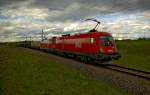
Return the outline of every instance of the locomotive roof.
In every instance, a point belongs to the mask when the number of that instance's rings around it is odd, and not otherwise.
[[[57,39],[67,39],[80,38],[84,38],[88,37],[86,38],[90,37],[88,38],[92,37],[103,36],[107,36],[105,35],[110,36],[111,34],[110,33],[101,31],[98,31],[94,32],[90,32],[79,34],[71,35],[59,37],[53,37],[53,38],[41,41],[41,43],[46,43],[50,41],[50,40]]]
[[[65,39],[70,38],[78,38],[91,37],[95,37],[105,35],[109,35],[110,37],[111,34],[107,32],[100,32],[96,31],[98,32],[89,32],[81,34],[79,34],[68,36],[60,37],[60,39],[62,39],[67,38]]]

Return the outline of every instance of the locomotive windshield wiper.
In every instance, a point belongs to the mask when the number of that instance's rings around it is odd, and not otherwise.
[[[106,38],[110,46],[113,46],[112,41],[108,38]]]
[[[111,36],[101,36],[100,39],[102,40],[102,44],[105,46],[113,46],[113,41],[112,43],[111,38],[108,38]]]

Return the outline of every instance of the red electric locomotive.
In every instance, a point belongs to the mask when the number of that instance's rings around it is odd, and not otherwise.
[[[41,42],[40,48],[46,50],[53,52],[54,52],[67,56],[71,56],[80,58],[81,60],[88,61],[90,60],[95,61],[109,61],[113,59],[117,60],[118,59],[121,57],[117,48],[114,40],[110,33],[106,32],[98,32],[96,29],[100,22],[94,19],[89,19],[87,20],[92,20],[96,22],[97,22],[97,24],[94,29],[91,30],[87,33],[72,35],[64,35],[61,37],[54,37],[51,39],[45,40]]]

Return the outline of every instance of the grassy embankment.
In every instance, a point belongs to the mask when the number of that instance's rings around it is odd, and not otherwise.
[[[117,45],[121,52],[122,56],[122,58],[117,61],[114,62],[114,63],[126,65],[127,66],[136,68],[145,70],[150,71],[150,40],[141,40],[133,41],[127,40],[129,41],[117,41]]]
[[[65,62],[61,62],[54,59],[52,59],[47,55],[43,53],[32,52],[32,50],[29,50],[21,48],[4,46],[0,46],[0,95],[125,95],[124,92],[117,88],[113,87],[113,86],[98,80],[91,79],[81,74],[77,71],[65,65]]]

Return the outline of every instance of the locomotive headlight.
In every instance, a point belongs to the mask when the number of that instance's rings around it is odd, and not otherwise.
[[[100,48],[100,52],[103,53],[104,53],[104,52],[103,48]]]

